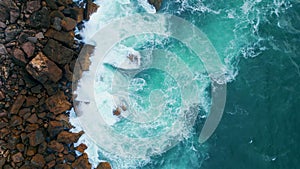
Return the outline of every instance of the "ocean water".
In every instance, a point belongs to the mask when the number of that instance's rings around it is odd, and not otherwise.
[[[269,0],[239,0],[233,1],[213,0],[165,0],[158,14],[171,14],[184,19],[199,28],[206,36],[215,50],[224,67],[222,74],[226,75],[222,82],[227,82],[227,93],[224,114],[218,127],[208,141],[201,144],[198,141],[199,134],[211,107],[211,81],[203,63],[189,48],[177,40],[170,37],[148,34],[138,35],[122,40],[111,49],[101,63],[95,63],[96,72],[94,80],[87,72],[81,83],[81,89],[77,89],[83,100],[91,98],[83,96],[86,90],[90,90],[95,98],[96,111],[84,106],[81,109],[87,112],[95,119],[92,123],[82,124],[83,120],[73,115],[71,119],[78,129],[92,128],[93,135],[85,135],[80,141],[85,143],[90,147],[87,151],[94,167],[100,161],[109,161],[115,169],[131,168],[188,169],[251,169],[255,168],[264,169],[299,168],[300,162],[300,125],[300,112],[298,106],[300,102],[300,2],[296,0],[291,1]],[[97,51],[97,43],[93,38],[97,32],[115,20],[138,13],[156,13],[155,8],[148,4],[146,0],[97,0],[100,7],[96,13],[92,15],[91,20],[85,24],[85,29],[80,33],[83,37],[84,42],[96,45]],[[118,104],[123,104],[129,109],[121,112],[124,118],[115,117],[112,112]],[[139,65],[129,65],[124,60],[130,53],[138,57]],[[101,124],[97,116],[101,116],[105,126]],[[98,41],[103,40],[104,35],[99,35]],[[96,53],[90,61],[96,61]],[[91,89],[89,83],[94,83]],[[133,144],[130,140],[137,140]]]

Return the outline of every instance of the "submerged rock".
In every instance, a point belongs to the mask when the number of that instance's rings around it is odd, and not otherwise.
[[[155,7],[155,8],[157,12],[160,8],[162,3],[162,0],[148,0],[149,3]]]

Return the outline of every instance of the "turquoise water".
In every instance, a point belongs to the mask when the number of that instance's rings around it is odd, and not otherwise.
[[[153,121],[149,123],[141,124],[126,118],[114,121],[112,127],[113,131],[134,138],[162,135],[180,116],[178,109],[182,104],[180,86],[184,86],[185,77],[192,77],[196,80],[191,82],[192,89],[199,90],[199,104],[192,111],[198,113],[195,124],[183,132],[183,136],[178,139],[178,143],[166,149],[157,149],[158,154],[153,153],[145,159],[127,158],[121,157],[114,153],[105,151],[103,147],[99,147],[97,159],[110,161],[114,168],[124,168],[197,169],[251,169],[255,168],[264,169],[299,168],[300,162],[300,136],[299,132],[300,114],[298,106],[300,102],[300,51],[300,1],[258,0],[233,1],[189,0],[165,0],[159,13],[164,13],[176,15],[192,23],[205,33],[215,48],[221,60],[226,67],[225,73],[227,82],[227,99],[223,117],[217,129],[210,139],[203,144],[198,143],[198,137],[210,108],[210,81],[201,62],[194,53],[176,40],[164,37],[160,38],[153,36],[139,36],[126,40],[114,49],[111,55],[122,54],[122,51],[130,50],[139,51],[142,58],[142,63],[146,62],[148,51],[156,49],[169,51],[175,54],[158,57],[154,57],[151,67],[137,74],[132,77],[112,68],[100,72],[105,80],[98,83],[97,89],[98,93],[109,91],[113,93],[121,90],[123,86],[116,85],[116,91],[110,90],[108,86],[111,82],[109,77],[120,76],[121,81],[128,83],[129,97],[138,112],[150,113]],[[153,10],[142,1],[117,0],[112,2],[106,1],[99,1],[101,6],[98,11],[86,25],[86,29],[83,33],[86,43],[91,36],[112,19],[129,15],[138,12],[153,12]],[[104,113],[112,110],[105,104],[111,102],[98,98],[98,107]],[[121,151],[127,150],[137,145],[126,145]],[[158,119],[153,118],[161,112],[163,112]],[[183,67],[185,71],[180,71],[178,67]],[[152,108],[159,107],[158,112]],[[186,93],[192,95],[192,90]],[[185,76],[179,77],[184,72]]]

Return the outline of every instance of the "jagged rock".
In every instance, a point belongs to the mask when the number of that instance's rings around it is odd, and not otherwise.
[[[65,17],[63,13],[61,11],[57,10],[54,11],[53,10],[50,14],[50,17],[53,18],[57,17],[61,19],[63,19]]]
[[[43,155],[39,154],[37,154],[32,158],[31,163],[35,166],[41,168],[43,168],[44,167],[46,163],[44,158]]]
[[[64,17],[62,21],[61,19],[61,26],[65,29],[63,30],[70,31],[72,30],[76,27],[77,23],[74,19],[73,19],[69,17]]]
[[[107,162],[100,162],[97,167],[96,169],[111,169],[111,165]]]
[[[91,168],[91,164],[89,162],[86,154],[84,154],[81,156],[76,160],[74,161],[76,162],[72,163],[72,168],[81,169],[86,169]]]
[[[1,169],[4,165],[6,161],[6,158],[4,157],[0,157],[0,167]]]
[[[63,131],[59,133],[57,137],[57,141],[63,143],[69,144],[74,143],[76,143],[80,137],[84,132],[80,131],[82,132],[77,133],[73,133],[65,131]]]
[[[0,101],[4,99],[5,97],[4,93],[1,91],[0,92]]]
[[[70,11],[70,17],[76,20],[78,24],[79,23],[82,21],[83,21],[84,17],[84,10],[82,8],[74,7],[75,8],[71,8]]]
[[[0,44],[0,55],[6,55],[7,53],[6,47],[2,44]]]
[[[43,131],[38,130],[36,131],[35,131],[29,134],[28,135],[30,145],[34,147],[35,146],[39,145],[40,144],[44,141],[44,136],[42,132]]]
[[[58,9],[57,5],[56,5],[55,1],[51,0],[46,0],[47,5],[52,9],[55,9],[53,10]]]
[[[59,164],[55,166],[55,169],[72,169],[70,168],[72,167],[67,164]]]
[[[99,6],[96,4],[91,0],[87,0],[86,3],[85,18],[87,20],[91,19],[90,18],[90,15],[97,11],[97,10]]]
[[[50,39],[44,48],[43,51],[48,57],[49,58],[53,61],[58,64],[64,64],[68,63],[72,60],[74,53],[71,49],[68,48],[63,46],[63,45],[58,42],[54,40]]]
[[[8,42],[15,39],[18,34],[23,30],[18,28],[14,25],[9,25],[5,30],[5,40]]]
[[[38,33],[34,36],[38,39],[43,39],[44,37],[43,33],[41,32]]]
[[[37,97],[32,96],[28,96],[26,99],[26,101],[25,106],[28,107],[32,106],[38,103],[38,101],[39,101]]]
[[[24,53],[23,51],[17,48],[16,47],[13,51],[13,55],[14,59],[24,64],[28,63],[27,62],[25,58]]]
[[[48,144],[48,148],[52,149],[52,150],[61,153],[59,152],[63,152],[64,148],[63,144],[60,143],[54,140],[52,141]]]
[[[162,3],[162,0],[148,0],[149,3],[155,7],[155,8],[157,12],[160,8]]]
[[[25,159],[24,158],[21,152],[20,152],[18,153],[17,153],[11,156],[11,157],[14,163],[15,162],[16,163],[21,162]]]
[[[50,97],[46,100],[46,104],[49,110],[56,115],[68,110],[71,108],[71,102],[70,104],[67,100],[67,97],[65,96],[63,92],[62,93],[61,91],[56,94]]]
[[[35,12],[32,14],[27,22],[27,24],[34,28],[48,28],[50,25],[50,19],[49,12],[47,8],[43,7],[42,9],[36,12]]]
[[[51,25],[55,30],[60,31],[61,31],[62,27],[61,25],[61,21],[62,19],[58,17],[54,17],[53,22],[53,24]]]
[[[64,127],[62,122],[58,121],[50,121],[48,127],[48,129],[47,130],[51,138],[52,138],[54,137],[62,131],[64,130]]]
[[[15,115],[15,116],[12,117],[10,123],[11,126],[14,127],[22,124],[22,118],[20,117]]]
[[[39,0],[35,0],[33,1],[27,1],[26,6],[26,11],[32,13],[37,11],[41,8],[41,4]]]
[[[35,45],[31,42],[27,42],[23,44],[22,47],[23,50],[26,54],[28,58],[32,57],[34,53],[35,49]]]
[[[34,124],[38,122],[38,118],[36,114],[32,114],[28,119],[25,120],[28,121],[30,123]]]
[[[22,106],[26,98],[26,97],[22,95],[18,95],[11,108],[10,111],[11,114],[17,114],[19,110]]]
[[[5,23],[0,21],[0,28],[5,29],[7,26]],[[1,10],[1,9],[0,8],[0,10]]]
[[[15,3],[14,1],[10,0],[4,0],[0,1],[0,21],[5,22],[6,22],[6,20],[10,19],[10,22],[13,23],[16,21],[17,17],[19,17],[19,9]]]
[[[16,145],[16,147],[19,152],[23,152],[25,149],[25,148],[24,144],[20,143]]]
[[[52,38],[61,42],[65,44],[71,48],[74,43],[74,32],[60,32],[53,29],[49,29],[46,33],[45,36],[50,37],[48,38]]]
[[[33,77],[37,80],[42,83],[44,83],[48,80],[55,82],[59,81],[61,79],[62,75],[62,71],[55,63],[50,60],[41,52],[39,53],[38,53],[36,57],[32,59],[28,65],[26,67],[27,72]]]
[[[76,147],[76,150],[82,153],[84,153],[84,152],[87,148],[87,146],[85,144],[81,143],[80,145]]]

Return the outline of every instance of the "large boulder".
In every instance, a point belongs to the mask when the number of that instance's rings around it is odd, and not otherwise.
[[[38,53],[36,57],[32,59],[26,67],[26,69],[30,75],[40,82],[43,83],[44,83],[49,80],[53,82],[55,82],[59,81],[62,77],[62,71],[54,62],[49,59],[41,52],[39,53]]]

